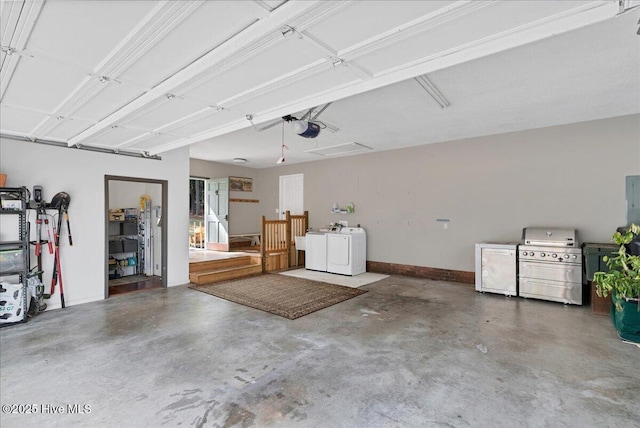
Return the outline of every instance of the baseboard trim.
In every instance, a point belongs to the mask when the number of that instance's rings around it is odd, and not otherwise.
[[[461,271],[436,268],[390,263],[371,261],[367,261],[367,271],[378,273],[403,275],[428,279],[461,283],[475,285],[475,272]]]

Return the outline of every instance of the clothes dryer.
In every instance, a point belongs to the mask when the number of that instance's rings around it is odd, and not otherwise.
[[[366,234],[363,228],[344,227],[339,230],[331,232],[327,234],[327,272],[347,275],[357,275],[366,272]]]

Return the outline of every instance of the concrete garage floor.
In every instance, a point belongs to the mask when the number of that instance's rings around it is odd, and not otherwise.
[[[1,404],[36,404],[37,415],[1,414],[1,427],[50,426],[132,427],[189,426],[226,427],[269,426],[338,427],[506,426],[631,427],[640,422],[640,348],[619,341],[608,318],[592,314],[590,308],[477,293],[469,286],[396,276],[365,286],[369,293],[293,321],[181,287],[139,292],[42,314],[26,324],[1,330]],[[54,405],[91,405],[90,414],[51,414]]]

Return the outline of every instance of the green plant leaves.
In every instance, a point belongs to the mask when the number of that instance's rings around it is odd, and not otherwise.
[[[620,246],[616,256],[604,256],[603,259],[609,269],[609,272],[595,272],[593,281],[596,285],[596,291],[598,296],[605,297],[612,293],[619,300],[623,298],[637,298],[640,294],[640,256],[632,255],[627,253],[625,245],[629,244],[640,231],[640,225],[632,224],[625,234],[616,231],[613,235],[613,241]],[[616,305],[617,310],[623,310],[619,301]]]

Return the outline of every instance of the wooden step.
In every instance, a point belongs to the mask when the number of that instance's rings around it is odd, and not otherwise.
[[[190,273],[189,278],[192,283],[200,285],[229,280],[263,273],[262,272],[262,264],[250,263],[240,266],[233,266],[224,268],[220,268],[208,271]]]
[[[189,263],[189,272],[194,273],[212,271],[218,269],[223,269],[233,267],[243,266],[253,264],[261,265],[261,258],[258,254],[256,257],[250,256],[245,256],[214,260],[195,262]]]

